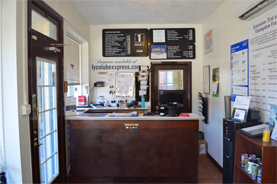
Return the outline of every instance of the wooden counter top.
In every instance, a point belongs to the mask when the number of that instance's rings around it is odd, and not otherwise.
[[[140,112],[139,115],[134,117],[110,117],[111,113],[108,113],[107,115],[103,117],[87,116],[82,116],[82,114],[74,116],[69,116],[65,117],[65,120],[160,120],[164,121],[171,120],[204,120],[204,117],[196,113],[189,113],[190,116],[188,117],[171,117],[155,115],[153,116],[143,116],[142,112],[141,114]]]

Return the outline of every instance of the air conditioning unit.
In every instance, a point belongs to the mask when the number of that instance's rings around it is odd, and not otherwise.
[[[242,20],[251,20],[257,17],[273,8],[277,6],[277,0],[241,0],[237,2],[239,3],[234,4],[234,13],[236,17]]]

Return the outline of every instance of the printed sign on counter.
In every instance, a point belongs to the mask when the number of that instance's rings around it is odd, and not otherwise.
[[[251,97],[249,96],[236,96],[234,106],[234,108],[243,109],[247,110],[249,109],[250,101]]]
[[[65,115],[67,116],[72,115],[76,115],[76,98],[74,97],[67,97],[66,100],[65,105],[66,103],[66,111]]]

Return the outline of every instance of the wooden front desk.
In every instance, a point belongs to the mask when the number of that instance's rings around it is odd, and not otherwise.
[[[203,118],[201,115],[194,118],[178,117],[161,117],[157,116],[147,117],[141,115],[138,117],[114,117],[92,118],[89,121],[88,117],[84,118],[68,118],[70,127],[70,146],[71,168],[71,176],[80,177],[90,178],[134,178],[150,178],[171,179],[180,179],[185,182],[197,182],[198,170],[198,137],[199,119]],[[131,128],[128,126],[133,126],[138,128]]]

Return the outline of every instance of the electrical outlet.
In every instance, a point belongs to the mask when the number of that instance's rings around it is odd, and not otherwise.
[[[29,104],[23,104],[22,107],[22,115],[29,115],[31,112],[31,105]]]
[[[84,86],[84,93],[87,94],[88,94],[88,86]]]

